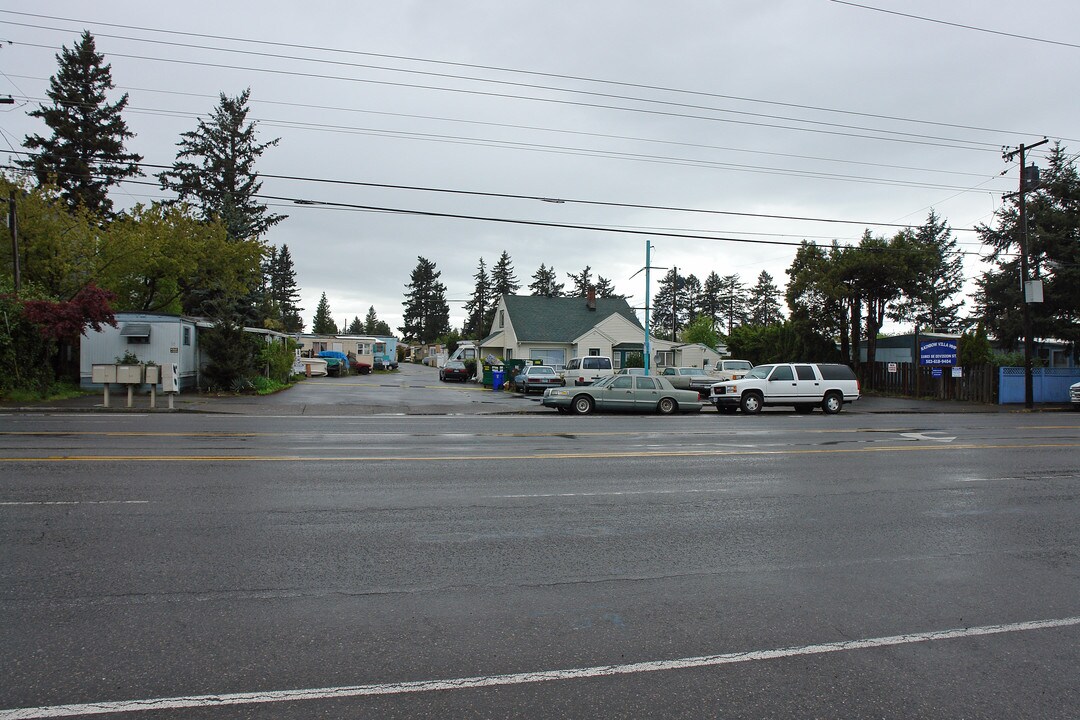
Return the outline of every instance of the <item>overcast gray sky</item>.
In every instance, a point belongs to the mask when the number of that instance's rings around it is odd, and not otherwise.
[[[131,95],[125,118],[136,136],[127,146],[152,164],[171,165],[178,137],[213,109],[220,91],[233,96],[248,88],[261,139],[281,138],[258,162],[259,173],[327,181],[264,178],[263,191],[276,211],[290,215],[266,239],[293,252],[307,326],[323,291],[338,323],[364,316],[370,306],[395,329],[401,323],[403,292],[419,255],[435,262],[446,285],[453,325],[461,326],[479,258],[491,266],[506,249],[524,289],[541,263],[554,267],[563,281],[587,265],[643,306],[645,247],[648,236],[299,204],[292,200],[708,237],[652,237],[653,265],[698,275],[738,273],[748,286],[765,269],[782,288],[798,241],[855,243],[865,229],[892,235],[896,224],[921,224],[931,207],[947,219],[966,252],[969,278],[980,272],[975,224],[990,222],[1003,194],[1017,188],[1017,164],[1002,161],[1001,147],[1060,138],[1071,153],[1080,152],[1080,95],[1076,91],[1080,5],[1074,0],[955,0],[864,0],[863,7],[826,0],[660,3],[639,1],[451,2],[78,2],[62,0],[34,4],[0,1],[0,92],[18,100],[0,113],[0,149],[19,150],[27,133],[47,134],[44,125],[24,113],[43,102],[58,50],[88,28],[110,64],[117,91]],[[163,196],[152,186],[131,184],[111,194],[120,207]],[[346,184],[339,181],[560,199],[562,203]],[[657,206],[712,212],[648,209]]]

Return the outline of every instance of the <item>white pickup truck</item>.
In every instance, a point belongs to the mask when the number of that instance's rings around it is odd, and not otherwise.
[[[707,375],[691,378],[687,389],[696,390],[702,398],[709,396],[712,385],[720,382],[741,379],[755,366],[747,360],[729,359],[721,359],[716,362],[714,367],[709,369]]]
[[[853,371],[847,365],[818,363],[760,364],[739,380],[723,382],[713,385],[709,399],[721,413],[734,413],[737,409],[746,414],[757,414],[765,406],[793,406],[797,412],[808,413],[818,406],[827,414],[839,413],[845,404],[857,400],[860,396],[859,383]]]

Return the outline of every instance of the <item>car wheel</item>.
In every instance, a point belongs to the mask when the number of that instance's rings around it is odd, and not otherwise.
[[[837,414],[843,409],[843,399],[842,395],[836,392],[830,392],[825,395],[822,404],[822,409],[827,414]]]
[[[756,414],[761,411],[763,402],[762,398],[758,393],[752,392],[748,392],[741,397],[740,407],[743,413],[748,414]]]
[[[576,414],[583,415],[589,414],[593,410],[594,404],[592,398],[587,395],[578,395],[573,400],[573,410]]]
[[[657,412],[662,415],[669,415],[675,412],[677,408],[677,403],[671,398],[664,397],[658,403],[657,408]]]
[[[808,414],[813,412],[814,405],[806,404],[800,404],[795,406],[795,412],[801,414]]]

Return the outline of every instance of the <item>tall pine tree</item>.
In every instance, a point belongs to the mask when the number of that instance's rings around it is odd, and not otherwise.
[[[312,325],[312,332],[321,335],[333,335],[337,333],[337,326],[332,317],[327,297],[325,292],[323,292],[317,306]]]
[[[558,297],[563,296],[564,284],[557,282],[557,275],[554,267],[548,268],[543,262],[532,277],[533,281],[529,286],[532,296],[553,297]]]
[[[572,289],[566,294],[571,297],[586,297],[590,286],[593,285],[592,278],[591,267],[586,265],[580,273],[566,273],[571,283]]]
[[[442,272],[436,270],[435,263],[418,255],[418,263],[412,272],[405,296],[403,318],[403,325],[399,328],[404,338],[422,343],[432,343],[439,337],[449,332],[449,309],[445,296],[445,285],[439,281]]]
[[[890,313],[891,318],[900,322],[911,321],[923,331],[947,333],[958,332],[961,328],[960,310],[963,306],[963,299],[953,300],[963,290],[964,278],[963,259],[956,242],[945,220],[940,218],[931,210],[925,223],[915,230],[915,241],[925,246],[930,255],[931,271],[918,279],[916,287],[912,295],[899,301]]]
[[[190,202],[197,207],[206,219],[216,218],[223,222],[231,240],[257,239],[288,216],[268,212],[268,207],[255,199],[262,186],[253,165],[265,150],[277,144],[279,138],[260,144],[256,138],[256,122],[247,120],[250,89],[245,89],[239,96],[231,98],[221,93],[218,105],[207,120],[200,118],[195,130],[182,133],[176,160],[171,170],[162,172],[157,176],[163,189],[174,191],[180,201]]]
[[[465,305],[465,310],[467,315],[462,334],[466,338],[482,339],[490,326],[487,322],[491,310],[497,302],[492,296],[491,287],[491,280],[488,274],[484,260],[480,257],[476,274],[474,276],[474,288],[471,298]]]
[[[726,327],[726,334],[730,335],[734,328],[747,322],[748,318],[746,289],[738,274],[732,274],[721,278],[720,305],[722,319]]]
[[[301,315],[303,308],[298,306],[300,292],[296,282],[296,276],[293,261],[287,244],[283,244],[280,250],[273,254],[274,260],[270,273],[269,291],[272,299],[278,310],[285,332],[299,332],[303,330],[304,324]]]
[[[750,291],[748,307],[751,323],[758,326],[767,326],[781,322],[783,318],[779,299],[780,291],[773,281],[773,277],[766,271],[762,270],[755,285]]]
[[[97,53],[94,38],[86,30],[71,51],[65,45],[57,56],[58,72],[51,79],[47,95],[52,105],[41,105],[27,115],[43,119],[53,133],[48,139],[34,134],[25,137],[24,146],[34,154],[28,159],[15,161],[20,165],[32,171],[38,184],[55,184],[68,208],[80,207],[103,217],[111,217],[112,203],[108,196],[108,189],[126,178],[141,175],[138,165],[143,156],[124,151],[124,142],[134,137],[120,115],[129,100],[126,93],[115,103],[107,102],[106,92],[114,88],[110,64],[103,64],[104,56]]]
[[[491,287],[492,297],[496,302],[503,295],[514,295],[521,286],[517,279],[509,254],[505,249],[491,271]]]

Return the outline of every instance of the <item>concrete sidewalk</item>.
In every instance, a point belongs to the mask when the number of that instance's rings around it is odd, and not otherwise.
[[[114,412],[120,413],[175,412],[214,413],[249,415],[321,415],[350,416],[392,414],[399,415],[423,415],[555,413],[550,409],[542,407],[537,396],[524,397],[511,392],[496,392],[474,385],[461,386],[455,397],[436,397],[447,393],[420,392],[413,398],[396,393],[362,394],[335,391],[324,397],[315,397],[301,389],[305,383],[301,383],[288,390],[268,396],[185,393],[175,396],[171,412],[167,395],[158,393],[155,408],[151,409],[149,395],[135,395],[132,407],[128,408],[126,392],[111,392],[109,408],[104,406],[102,391],[71,399],[34,403],[0,402],[0,413]],[[1028,413],[1022,405],[996,405],[968,402],[873,396],[863,396],[860,400],[845,406],[843,413],[858,414],[966,413]],[[1070,410],[1069,404],[1038,404],[1031,412],[1057,412]],[[785,412],[790,408],[779,408],[768,412]],[[703,412],[714,412],[710,405]],[[379,397],[388,394],[395,397]]]

